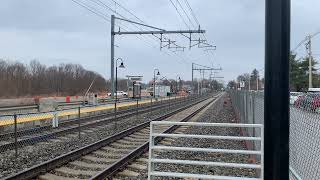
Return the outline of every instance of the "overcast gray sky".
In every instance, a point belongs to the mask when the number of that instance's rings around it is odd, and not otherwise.
[[[188,0],[202,28],[206,30],[206,36],[209,42],[217,46],[217,50],[212,53],[206,53],[203,49],[193,48],[189,51],[172,53],[166,49],[159,51],[159,44],[150,36],[137,36],[129,35],[116,37],[116,49],[115,56],[123,58],[126,68],[119,71],[119,76],[132,75],[143,75],[145,80],[149,80],[153,75],[153,69],[158,68],[163,76],[174,79],[179,75],[186,80],[191,78],[191,62],[209,66],[222,67],[223,71],[218,76],[225,76],[225,81],[236,78],[241,73],[251,72],[253,68],[262,69],[264,65],[264,0]],[[110,23],[97,16],[70,0],[2,0],[0,8],[0,58],[15,60],[26,63],[33,59],[37,59],[41,62],[48,65],[63,63],[78,63],[89,69],[101,73],[105,78],[110,78]],[[173,6],[169,0],[116,0],[148,24],[169,30],[187,29]],[[296,46],[307,34],[320,31],[319,0],[292,0],[292,26],[291,41],[292,47]],[[110,0],[101,0],[119,13],[133,20],[137,20]],[[179,45],[188,46],[188,40],[180,35],[171,35],[169,39],[176,40]],[[87,0],[80,0],[103,12],[109,18],[112,12]],[[314,39],[314,51],[320,53],[319,45],[320,37]],[[184,0],[179,0],[195,25],[196,24],[187,7]],[[130,26],[132,30],[137,28],[126,23],[118,22],[120,26]],[[183,11],[179,9],[189,26],[192,27]],[[305,54],[303,47],[297,49],[301,55]],[[171,0],[178,7],[177,0]]]

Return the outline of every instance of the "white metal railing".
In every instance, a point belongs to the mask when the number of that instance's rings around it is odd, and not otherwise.
[[[227,180],[252,180],[263,179],[263,169],[264,171],[263,162],[263,141],[264,137],[263,126],[262,124],[249,124],[227,123],[210,123],[188,122],[155,121],[150,123],[150,132],[148,170],[148,179],[150,180],[156,177],[167,177],[190,178],[210,179]],[[208,139],[231,140],[250,141],[259,142],[261,146],[260,150],[250,150],[228,149],[201,148],[191,147],[177,147],[166,145],[167,146],[159,145],[155,144],[155,137],[172,138],[185,138]],[[221,162],[199,161],[189,160],[167,159],[162,159],[154,155],[154,150],[169,151],[187,151],[212,153],[239,154],[256,155],[260,156],[260,164],[231,163]],[[210,166],[219,167],[239,168],[254,169],[260,170],[260,178],[245,177],[225,176],[216,175],[198,174],[175,172],[167,172],[155,171],[154,166],[156,163],[167,164],[190,165]],[[256,128],[260,129],[261,137],[228,136],[207,135],[187,134],[174,134],[154,132],[157,125],[179,126],[204,127],[216,127],[251,128]]]

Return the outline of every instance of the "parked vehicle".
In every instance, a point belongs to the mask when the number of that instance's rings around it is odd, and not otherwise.
[[[301,107],[302,102],[305,97],[304,95],[299,95],[301,96],[298,96],[297,100],[294,101],[294,106],[298,108],[302,108]]]
[[[320,112],[320,93],[309,93],[303,96],[299,96],[297,100],[294,102],[294,106],[305,110],[307,111],[314,112]]]
[[[292,106],[299,97],[300,96],[304,94],[300,92],[290,92],[290,103]]]
[[[127,92],[121,91],[117,91],[116,94],[118,97],[127,97],[128,96]],[[109,96],[111,96],[111,93],[106,94]]]

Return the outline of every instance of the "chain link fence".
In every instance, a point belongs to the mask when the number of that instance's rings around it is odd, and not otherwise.
[[[317,97],[313,95],[302,95],[290,104],[290,176],[292,179],[315,180],[320,179],[320,169],[319,171],[320,163],[320,114]],[[229,94],[239,122],[244,123],[253,123],[264,124],[264,96],[263,92],[235,91],[230,91]],[[247,129],[244,132],[253,137],[254,133],[260,133],[260,132]],[[257,144],[251,144],[253,149],[260,149],[258,142]],[[314,97],[316,98],[309,98]]]

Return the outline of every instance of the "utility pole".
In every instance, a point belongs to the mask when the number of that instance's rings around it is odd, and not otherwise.
[[[249,76],[249,92],[251,89],[251,76]]]
[[[194,63],[192,63],[192,83],[193,81],[193,75],[194,77],[193,71],[194,67]]]
[[[311,40],[312,36],[310,34],[308,37],[308,44],[307,42],[306,47],[308,52],[309,60],[309,88],[312,88],[313,87],[312,78],[312,51],[311,47],[312,48],[311,44]]]
[[[114,75],[114,30],[115,20],[115,16],[113,15],[111,15],[111,92],[112,90],[111,97],[113,100],[115,92]]]
[[[175,44],[175,41],[168,40],[167,41],[165,37],[163,41],[163,34],[178,34],[182,35],[190,40],[189,47],[190,48],[196,45],[200,48],[209,47],[215,47],[211,45],[210,45],[203,40],[197,40],[197,43],[193,46],[191,42],[196,41],[191,39],[191,34],[200,34],[205,33],[205,30],[201,30],[199,25],[199,30],[177,30],[169,31],[155,27],[125,19],[117,17],[113,15],[111,15],[111,82],[112,98],[114,98],[115,91],[114,78],[114,47],[115,35],[156,35],[156,34],[160,35],[160,49],[164,47],[179,49],[183,49],[186,47],[182,47]],[[145,27],[151,28],[157,30],[151,31],[119,31],[115,31],[115,20],[119,20]],[[169,43],[167,44],[166,44],[162,46],[162,43]],[[203,44],[206,46],[201,46],[199,45]],[[171,46],[174,45],[174,47]]]
[[[256,89],[258,92],[259,88],[259,75],[257,75],[256,82]]]

